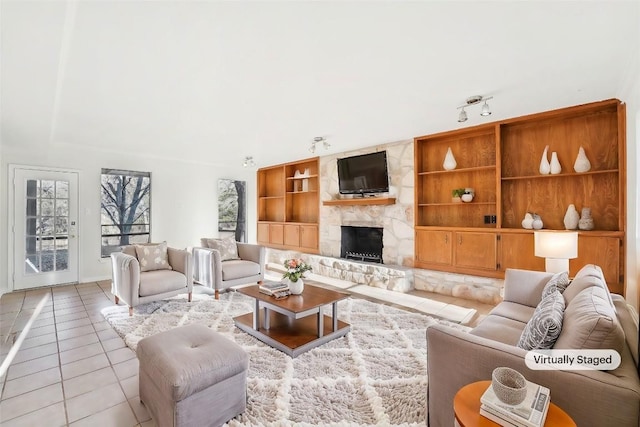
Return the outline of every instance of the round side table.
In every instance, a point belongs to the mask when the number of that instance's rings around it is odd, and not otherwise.
[[[469,384],[463,387],[456,393],[453,404],[454,408],[455,418],[460,427],[494,427],[500,425],[493,421],[479,414],[480,408],[480,398],[487,388],[491,385],[491,381],[486,381],[480,381]],[[544,426],[547,427],[576,427],[575,422],[560,408],[551,402],[550,404]]]

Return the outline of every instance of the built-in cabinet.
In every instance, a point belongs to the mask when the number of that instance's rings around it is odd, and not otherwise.
[[[262,168],[257,171],[258,195],[258,212],[257,241],[261,244],[281,249],[299,250],[310,253],[318,253],[319,246],[318,241],[319,199],[318,157]]]
[[[544,259],[534,257],[533,230],[522,229],[521,222],[527,212],[538,213],[542,218],[545,229],[564,230],[563,218],[569,204],[574,204],[579,211],[584,207],[590,207],[595,224],[595,230],[579,231],[578,258],[570,261],[570,274],[575,274],[586,262],[601,265],[610,290],[623,294],[624,279],[625,221],[625,106],[618,99],[599,102],[530,115],[474,127],[415,138],[415,267],[496,277],[502,277],[506,268],[518,268],[544,270]],[[555,151],[562,167],[560,174],[539,174],[541,156],[547,145],[549,160]],[[453,201],[451,191],[457,188],[474,188],[474,200],[468,203]],[[581,146],[591,163],[590,171],[578,173],[572,168]],[[452,170],[444,170],[443,162],[450,147],[458,165]]]

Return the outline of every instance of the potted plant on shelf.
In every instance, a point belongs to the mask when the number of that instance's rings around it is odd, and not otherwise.
[[[459,188],[457,189],[453,189],[452,192],[452,202],[461,202],[461,196],[466,193],[464,188]]]

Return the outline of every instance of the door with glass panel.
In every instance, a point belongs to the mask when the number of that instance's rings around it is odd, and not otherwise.
[[[67,283],[78,282],[78,240],[77,236],[78,224],[78,176],[76,172],[66,172],[16,168],[14,172],[14,187],[13,256],[14,260],[13,281],[13,289],[23,289]]]

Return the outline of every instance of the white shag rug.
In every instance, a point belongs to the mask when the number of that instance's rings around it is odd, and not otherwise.
[[[294,359],[252,337],[235,327],[233,317],[253,311],[254,299],[236,292],[222,293],[217,301],[210,295],[195,294],[190,304],[184,295],[136,307],[133,317],[129,317],[127,306],[113,306],[102,310],[105,318],[123,338],[128,346],[134,350],[139,340],[147,336],[179,326],[194,323],[201,323],[223,334],[243,347],[250,357],[247,385],[248,402],[246,412],[227,423],[229,427],[265,425],[276,426],[310,425],[345,426],[420,426],[425,425],[427,390],[427,366],[426,327],[438,323],[446,323],[463,331],[469,328],[423,315],[360,299],[351,298],[339,302],[339,318],[351,325],[351,333],[300,355]]]

